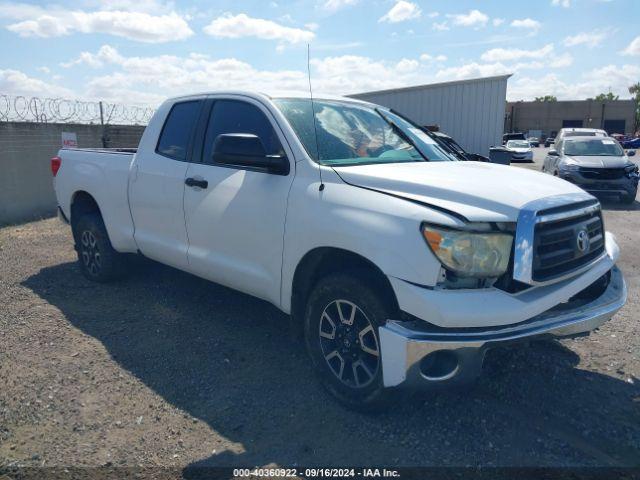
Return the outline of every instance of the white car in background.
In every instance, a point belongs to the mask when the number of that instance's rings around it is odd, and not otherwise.
[[[506,148],[512,152],[511,159],[512,162],[524,161],[529,162],[533,162],[533,153],[531,145],[528,140],[509,140],[506,145]]]
[[[583,137],[590,136],[605,137],[609,137],[606,131],[601,129],[589,128],[562,128],[558,133],[555,139],[556,144],[563,139],[569,137]]]

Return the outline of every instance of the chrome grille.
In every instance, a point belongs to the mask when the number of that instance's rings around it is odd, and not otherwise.
[[[532,279],[537,282],[545,282],[565,275],[584,266],[602,255],[604,251],[604,232],[600,206],[595,202],[586,202],[582,205],[571,205],[538,212],[534,231],[533,252]]]

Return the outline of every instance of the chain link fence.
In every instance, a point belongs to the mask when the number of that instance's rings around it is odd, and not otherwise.
[[[0,122],[23,122],[116,125],[146,125],[155,111],[149,107],[119,104],[99,101],[95,102],[58,98],[49,98],[18,96],[12,96],[0,93]]]

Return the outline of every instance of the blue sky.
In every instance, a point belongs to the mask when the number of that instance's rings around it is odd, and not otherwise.
[[[171,95],[216,89],[300,90],[306,88],[306,43],[310,43],[314,90],[335,94],[347,94],[369,90],[511,73],[507,97],[512,100],[552,94],[564,99],[583,98],[610,90],[628,99],[627,86],[640,80],[640,0],[572,0],[486,1],[382,0],[166,1],[83,0],[71,2],[0,2],[0,94],[77,98],[153,105]]]

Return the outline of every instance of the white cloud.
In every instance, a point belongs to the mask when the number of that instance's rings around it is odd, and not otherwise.
[[[510,68],[503,64],[498,62],[489,64],[480,64],[476,62],[472,62],[461,66],[444,68],[435,73],[437,78],[443,80],[454,80],[472,78],[492,76],[509,73],[513,73],[513,68]]]
[[[494,18],[492,21],[493,26],[499,26],[505,22],[506,21],[502,18]]]
[[[450,27],[449,27],[447,22],[445,21],[441,22],[434,22],[432,25],[433,30],[438,31],[446,31],[450,30]]]
[[[561,6],[565,8],[569,8],[571,4],[571,0],[552,0],[552,2],[551,2],[553,6]]]
[[[504,63],[517,58],[507,57],[505,55],[504,61],[496,61],[488,63],[484,63],[472,62],[458,66],[443,68],[436,73],[437,78],[443,80],[453,80],[492,76],[506,74],[512,74],[528,70],[542,70],[552,68],[560,68],[568,66],[573,62],[573,58],[568,54],[564,54],[549,62],[537,60],[527,61],[522,61],[514,63]]]
[[[439,12],[435,11],[431,12],[425,15],[429,18],[436,18],[440,15]]]
[[[321,6],[322,9],[330,13],[333,13],[346,7],[351,6],[357,4],[359,0],[325,0]]]
[[[96,62],[103,67],[109,67],[109,74],[91,76],[84,84],[86,88],[81,92],[76,92],[74,96],[123,103],[145,103],[156,105],[166,97],[201,91],[228,88],[231,84],[235,88],[271,92],[296,90],[301,91],[308,89],[306,69],[302,68],[295,70],[279,70],[259,69],[246,62],[233,58],[213,58],[207,55],[192,53],[186,56],[164,55],[144,57],[126,57],[112,47],[105,45],[96,52],[84,52],[70,62],[71,66],[83,63]],[[365,56],[343,55],[312,59],[311,64],[314,90],[338,95],[424,83],[428,80],[422,69],[423,65],[415,59],[403,58],[396,61],[378,61]]]
[[[309,42],[314,39],[315,35],[312,31],[289,27],[284,26],[270,20],[255,18],[250,17],[244,13],[236,15],[227,13],[211,21],[211,23],[204,28],[204,32],[212,36],[222,38],[231,38],[254,37],[272,40],[278,40],[289,43],[294,43]]]
[[[489,16],[485,14],[476,9],[474,9],[465,14],[459,14],[447,15],[447,17],[451,19],[453,24],[457,26],[472,27],[478,27],[485,26],[489,20]]]
[[[421,10],[417,4],[404,0],[398,0],[392,8],[383,16],[377,21],[382,22],[397,23],[421,17]]]
[[[629,98],[628,87],[637,81],[640,76],[640,65],[609,65],[594,69],[584,74],[576,82],[566,82],[555,74],[548,74],[541,77],[522,77],[510,80],[508,86],[507,96],[508,100],[532,99],[543,94],[555,95],[560,99],[583,99],[596,96],[600,93],[611,90],[613,94],[619,95],[623,98]]]
[[[631,42],[621,53],[622,55],[631,56],[640,56],[640,36],[634,38]]]
[[[415,71],[419,66],[419,62],[415,60],[403,58],[396,65],[396,70],[401,73],[407,73]]]
[[[572,36],[568,36],[564,38],[563,44],[567,47],[571,47],[575,46],[584,45],[589,48],[593,48],[601,44],[602,42],[609,34],[605,31],[595,31],[591,32],[582,32]]]
[[[103,33],[143,42],[154,43],[166,42],[185,39],[194,34],[185,18],[172,11],[168,13],[152,14],[140,11],[114,10],[103,10],[91,11],[75,10],[69,11],[56,7],[43,8],[31,5],[12,3],[0,4],[0,17],[20,20],[10,24],[5,28],[24,37],[41,37],[45,38],[69,35],[75,33]]]
[[[573,59],[572,55],[568,53],[563,54],[558,56],[553,57],[549,63],[549,67],[554,68],[561,68],[569,66],[573,64]]]
[[[431,55],[426,53],[421,55],[420,56],[420,60],[424,62],[433,62],[431,61],[439,62],[443,62],[447,60],[446,56],[441,54],[439,55]]]
[[[311,23],[307,23],[304,25],[308,30],[316,32],[315,31],[319,29],[319,24],[315,22],[309,22]]]
[[[0,92],[11,95],[39,96],[45,98],[68,97],[73,95],[71,91],[65,88],[31,77],[20,71],[11,69],[4,70],[0,69]]]
[[[103,45],[98,51],[96,55],[89,52],[81,52],[76,59],[66,62],[61,62],[60,65],[64,68],[69,68],[75,65],[85,64],[93,68],[101,68],[105,63],[112,64],[122,63],[123,58],[116,49],[108,45]]]
[[[537,21],[530,18],[523,19],[519,19],[513,20],[509,25],[516,28],[521,28],[533,30],[538,30],[541,26],[540,22]]]
[[[525,58],[539,59],[552,53],[554,49],[553,44],[548,44],[541,48],[536,50],[527,50],[512,48],[494,48],[483,53],[480,58],[484,61],[489,62],[506,61],[519,60]]]

